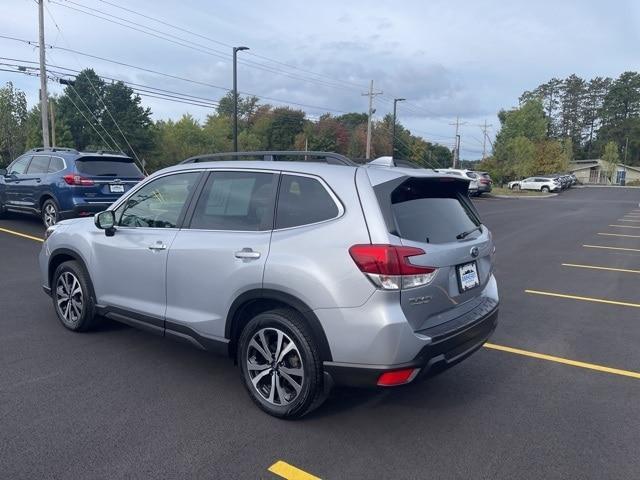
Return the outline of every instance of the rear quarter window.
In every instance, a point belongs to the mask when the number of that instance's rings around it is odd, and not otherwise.
[[[276,228],[281,229],[311,224],[329,220],[338,216],[340,211],[335,201],[320,181],[314,178],[285,174],[282,178],[278,197],[276,217]]]

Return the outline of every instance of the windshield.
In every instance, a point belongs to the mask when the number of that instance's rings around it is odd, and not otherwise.
[[[102,157],[86,157],[76,160],[76,168],[79,174],[88,176],[111,177],[129,177],[140,178],[144,176],[131,158],[113,157]]]

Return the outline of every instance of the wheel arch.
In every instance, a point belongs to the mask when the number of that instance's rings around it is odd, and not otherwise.
[[[51,252],[48,267],[48,277],[49,285],[52,289],[53,276],[58,266],[67,261],[76,261],[84,271],[89,281],[89,288],[95,301],[96,297],[92,282],[86,263],[80,254],[73,250],[65,248],[58,248]]]
[[[256,289],[245,292],[236,298],[229,309],[225,326],[225,338],[229,339],[229,355],[235,359],[238,340],[242,330],[249,320],[259,313],[278,308],[289,308],[294,310],[302,316],[308,326],[319,350],[319,354],[322,361],[332,361],[332,356],[328,341],[322,325],[312,309],[301,300],[290,294],[276,290],[268,289]]]

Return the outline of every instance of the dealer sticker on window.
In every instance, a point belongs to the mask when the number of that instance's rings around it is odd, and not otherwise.
[[[479,285],[479,280],[476,261],[458,266],[457,269],[459,284],[461,292],[464,292],[475,287]]]

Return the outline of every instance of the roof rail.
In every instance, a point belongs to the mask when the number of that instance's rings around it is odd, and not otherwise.
[[[309,151],[255,151],[253,152],[229,152],[199,155],[189,158],[179,163],[183,164],[222,160],[245,160],[280,161],[293,161],[289,157],[302,157],[295,160],[299,161],[320,162],[334,165],[357,166],[357,164],[345,156],[331,152]],[[245,158],[247,157],[258,157],[256,158]]]
[[[76,149],[63,147],[36,147],[31,149],[27,152],[64,152],[79,153]]]

